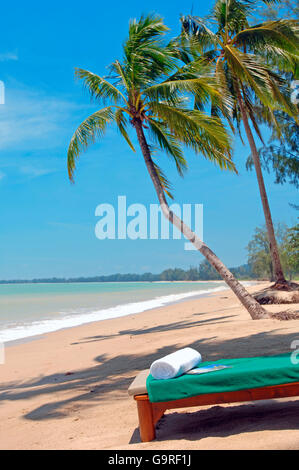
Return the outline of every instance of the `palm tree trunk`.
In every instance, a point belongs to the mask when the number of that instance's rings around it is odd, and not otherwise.
[[[166,200],[165,195],[151,157],[150,151],[143,131],[142,123],[140,119],[135,119],[133,122],[146,166],[155,188],[162,211],[164,215],[197,249],[210,263],[218,272],[222,278],[232,290],[240,301],[250,314],[253,319],[267,318],[268,314],[264,309],[247,291],[235,278],[233,275],[209,247],[199,239],[197,235],[178,217],[171,211]]]
[[[259,156],[255,142],[248,120],[247,114],[243,100],[240,91],[238,93],[238,100],[245,130],[250,147],[258,182],[259,188],[266,224],[268,234],[269,244],[273,266],[275,285],[278,286],[288,284],[284,276],[282,268],[277,244],[275,236],[273,224],[268,200],[263,177]]]

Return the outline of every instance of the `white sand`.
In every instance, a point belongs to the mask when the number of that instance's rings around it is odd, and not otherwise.
[[[170,411],[163,417],[158,426],[157,439],[150,443],[140,443],[135,400],[127,395],[127,388],[139,370],[148,368],[152,361],[181,347],[190,346],[200,351],[204,360],[274,354],[291,351],[292,340],[299,340],[299,320],[282,322],[270,319],[253,321],[231,292],[226,291],[198,300],[192,300],[130,316],[86,325],[56,332],[34,341],[16,345],[6,348],[6,363],[0,366],[1,381],[0,392],[0,449],[240,449],[299,449],[299,398],[207,407]],[[266,308],[272,311],[279,311],[285,307],[280,305]],[[251,292],[258,287],[250,287]]]

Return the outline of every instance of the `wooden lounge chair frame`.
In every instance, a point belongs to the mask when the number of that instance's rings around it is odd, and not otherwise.
[[[166,410],[199,406],[221,404],[226,403],[243,402],[299,396],[299,382],[249,389],[238,391],[204,394],[193,397],[170,401],[154,403],[150,402],[147,393],[138,394],[134,395],[137,405],[139,421],[139,426],[141,441],[146,442],[152,441],[155,437],[155,426]]]

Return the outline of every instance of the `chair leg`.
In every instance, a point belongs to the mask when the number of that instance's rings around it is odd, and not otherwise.
[[[137,405],[139,421],[139,426],[140,434],[142,442],[147,442],[152,441],[155,437],[155,426],[153,416],[152,404],[148,400],[137,400]]]

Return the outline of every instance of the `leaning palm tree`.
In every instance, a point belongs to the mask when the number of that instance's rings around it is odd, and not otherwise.
[[[104,107],[87,118],[78,128],[71,139],[68,151],[68,167],[69,177],[73,182],[76,159],[83,150],[98,137],[102,137],[108,124],[115,123],[131,149],[135,151],[128,129],[128,123],[135,133],[149,174],[154,185],[163,214],[207,259],[216,269],[254,319],[265,317],[267,313],[253,298],[205,243],[179,218],[169,208],[167,197],[171,197],[169,182],[152,154],[152,144],[164,151],[173,159],[179,174],[183,173],[187,165],[183,152],[183,146],[191,149],[209,159],[225,169],[234,170],[234,165],[230,157],[230,141],[224,126],[219,118],[209,116],[200,110],[190,109],[187,104],[187,97],[194,94],[204,102],[211,96],[220,106],[224,106],[223,100],[209,71],[204,67],[193,67],[178,63],[179,54],[172,44],[164,44],[164,36],[168,30],[159,17],[149,16],[130,22],[128,38],[123,47],[124,56],[122,62],[116,61],[111,64],[109,77],[104,78],[82,69],[77,69],[76,74],[84,83],[93,98],[105,103]]]
[[[251,155],[255,168],[268,234],[270,250],[274,269],[275,281],[274,287],[281,288],[287,288],[287,282],[284,276],[275,237],[272,219],[257,147],[250,123],[263,143],[262,135],[259,126],[260,122],[266,123],[271,127],[276,126],[278,133],[280,130],[275,118],[274,110],[280,110],[297,119],[297,110],[290,100],[290,91],[287,83],[277,72],[290,72],[298,70],[299,59],[298,52],[299,48],[298,21],[288,20],[267,21],[253,26],[249,26],[250,15],[254,13],[258,2],[254,0],[217,0],[210,15],[205,18],[190,16],[182,17],[182,40],[186,51],[186,38],[189,42],[188,49],[189,59],[197,61],[199,55],[214,67],[215,76],[225,93],[229,92],[234,102],[233,114],[225,116],[233,129],[233,117],[240,132],[240,124],[242,120],[251,151]],[[212,110],[214,114],[219,115],[219,108],[214,104]],[[266,4],[275,0],[265,0]]]

